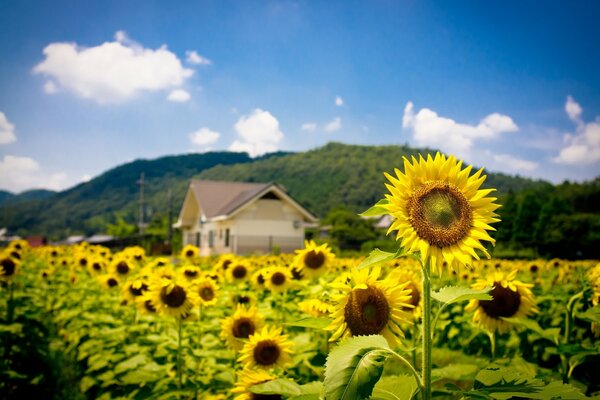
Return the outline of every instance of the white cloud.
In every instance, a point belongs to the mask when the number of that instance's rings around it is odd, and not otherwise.
[[[335,105],[338,106],[342,106],[344,103],[343,99],[339,96],[336,96],[335,101]]]
[[[86,183],[84,182],[89,182],[92,178],[93,177],[89,174],[84,174],[81,178],[81,182]]]
[[[183,67],[179,58],[164,45],[155,50],[145,48],[129,39],[124,32],[120,31],[115,34],[115,41],[92,47],[83,47],[73,43],[50,43],[43,51],[45,59],[33,68],[34,73],[50,77],[56,89],[61,88],[68,89],[80,97],[93,100],[101,104],[110,103],[120,103],[130,100],[140,93],[174,89],[180,87],[186,79],[192,76],[195,71]]]
[[[582,122],[580,116],[581,118],[582,109],[580,105],[569,95],[565,104],[565,110],[569,118],[573,121],[577,123],[581,123]]]
[[[58,88],[54,82],[52,81],[48,81],[44,83],[43,89],[46,94],[54,94],[58,92]]]
[[[564,137],[565,146],[560,150],[559,155],[552,159],[553,161],[560,164],[577,165],[588,165],[600,162],[600,117],[596,117],[596,121],[585,123],[580,118],[582,110],[579,104],[569,95],[565,105],[565,110],[569,118],[577,124],[576,133],[572,134],[566,134]]]
[[[209,59],[200,55],[195,51],[186,51],[186,60],[189,64],[200,65],[211,65],[213,62]]]
[[[339,130],[342,126],[342,121],[340,117],[335,117],[335,118],[324,126],[324,131],[327,132],[334,132]]]
[[[189,93],[186,91],[182,89],[176,89],[172,91],[168,95],[167,99],[170,101],[183,103],[189,101],[191,97]]]
[[[498,165],[499,169],[506,171],[506,170],[516,172],[531,172],[537,169],[539,165],[539,163],[532,161],[521,159],[508,154],[493,154],[493,153],[489,155],[493,160]]]
[[[317,124],[313,122],[306,122],[301,125],[301,130],[306,131],[315,131],[317,127]]]
[[[4,113],[0,111],[0,145],[14,142],[17,140],[15,132],[15,127],[8,119]]]
[[[194,146],[202,147],[216,142],[220,138],[220,133],[211,130],[208,128],[204,127],[194,132],[189,134],[190,140]]]
[[[518,127],[510,117],[496,113],[491,114],[482,119],[479,124],[473,125],[458,123],[452,119],[440,116],[435,112],[424,107],[415,114],[412,102],[408,102],[404,110],[403,127],[412,131],[413,137],[418,146],[429,146],[453,153],[458,156],[463,157],[468,154],[476,140],[492,138],[503,132],[513,132],[518,131]]]
[[[279,122],[270,112],[260,109],[256,109],[248,115],[242,116],[234,126],[240,140],[235,140],[228,148],[232,151],[247,152],[251,157],[255,157],[270,152],[278,151],[278,144],[284,136],[279,127]]]
[[[14,192],[20,192],[24,190],[41,188],[55,190],[61,190],[67,187],[74,182],[69,182],[68,175],[64,172],[50,173],[43,170],[37,162],[31,158],[9,155],[5,155],[0,162],[0,188]]]

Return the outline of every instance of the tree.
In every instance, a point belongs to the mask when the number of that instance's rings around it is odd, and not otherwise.
[[[370,220],[365,220],[343,206],[339,206],[331,210],[323,220],[323,224],[327,225],[331,225],[331,229],[330,234],[332,238],[341,249],[353,249],[358,250],[364,242],[375,239],[377,234]]]

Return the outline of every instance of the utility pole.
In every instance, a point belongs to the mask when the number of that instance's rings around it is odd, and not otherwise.
[[[144,230],[145,226],[144,221],[144,182],[145,184],[144,175],[143,171],[140,175],[140,179],[136,183],[140,186],[139,199],[138,222],[139,235],[142,236],[144,235]]]

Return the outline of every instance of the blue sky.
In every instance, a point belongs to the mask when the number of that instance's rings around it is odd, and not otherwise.
[[[275,150],[302,151],[333,141],[356,144],[405,144],[435,147],[492,170],[557,181],[594,179],[600,172],[600,3],[593,1],[555,2],[295,1],[198,1],[190,2],[128,1],[87,2],[2,0],[0,8],[0,188],[15,192],[34,187],[63,189],[133,159],[211,150],[241,150],[256,155]]]

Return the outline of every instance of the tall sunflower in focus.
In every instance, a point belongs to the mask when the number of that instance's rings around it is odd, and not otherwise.
[[[490,286],[494,287],[490,294],[493,298],[492,300],[471,300],[465,309],[467,311],[474,311],[473,322],[480,327],[490,332],[495,332],[504,333],[510,330],[513,325],[501,318],[524,318],[536,312],[535,301],[534,297],[530,289],[534,285],[524,283],[516,280],[517,271],[515,270],[507,274],[501,270],[491,274],[485,279],[480,279],[472,285],[472,288],[480,290]]]
[[[432,267],[440,273],[444,262],[452,269],[465,265],[471,265],[472,261],[481,257],[474,250],[479,250],[490,259],[490,255],[480,241],[496,242],[487,232],[494,229],[489,225],[499,221],[498,216],[494,211],[500,206],[494,203],[496,198],[487,196],[496,189],[479,189],[486,178],[481,169],[469,177],[472,167],[462,168],[462,161],[457,161],[454,156],[447,157],[438,152],[434,159],[429,154],[425,160],[421,155],[418,160],[413,156],[411,161],[404,157],[404,173],[395,168],[396,178],[385,172],[390,184],[385,184],[390,193],[385,196],[390,203],[383,205],[394,219],[387,233],[397,231],[396,238],[407,253],[420,252],[423,262],[430,261]]]
[[[244,364],[244,368],[254,368],[271,369],[277,366],[282,367],[291,362],[291,358],[293,343],[288,340],[288,336],[283,334],[281,328],[273,327],[265,327],[260,331],[250,336],[248,341],[244,344],[238,361]]]
[[[378,280],[381,268],[374,268],[370,273],[368,268],[364,269],[353,271],[349,283],[330,285],[342,291],[342,294],[335,296],[337,306],[332,316],[335,320],[325,329],[334,332],[329,340],[333,342],[341,338],[365,335],[382,335],[392,347],[396,347],[404,334],[401,328],[401,324],[412,324],[412,314],[406,309],[412,309],[410,292],[407,288],[408,282],[402,284],[385,280]]]
[[[242,305],[238,305],[235,313],[230,317],[226,318],[221,321],[222,331],[221,329],[220,337],[225,340],[227,345],[234,350],[241,350],[243,346],[242,340],[246,340],[263,326],[264,321],[256,308],[257,307],[247,307]]]
[[[314,278],[323,274],[328,268],[335,256],[331,251],[327,244],[317,245],[314,241],[310,240],[311,241],[305,241],[305,248],[301,250],[296,250],[296,255],[293,262],[297,272],[309,278]]]
[[[238,394],[233,400],[254,400],[263,399],[276,400],[283,398],[279,395],[261,395],[250,392],[252,386],[268,382],[269,382],[278,378],[263,370],[244,369],[238,373],[239,377],[235,384],[235,388],[230,391],[233,393]]]

